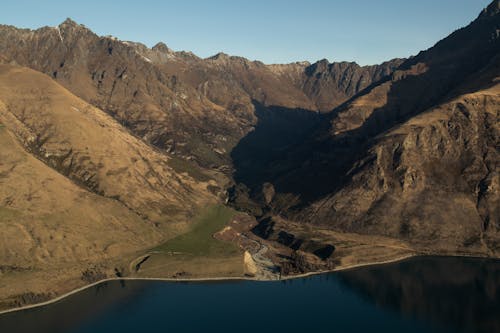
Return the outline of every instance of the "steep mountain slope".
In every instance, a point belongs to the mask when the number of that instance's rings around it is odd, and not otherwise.
[[[211,152],[212,147],[224,151],[227,145],[243,135],[241,120],[234,117],[232,113],[212,103],[188,85],[184,85],[175,78],[159,70],[151,61],[138,53],[134,47],[110,37],[99,37],[86,28],[68,19],[56,28],[47,27],[35,31],[21,30],[11,27],[1,27],[0,51],[7,59],[50,75],[71,91],[86,101],[110,114],[121,123],[131,129],[134,134],[159,147],[186,155],[194,155],[207,164],[212,163],[224,164],[223,157]],[[215,123],[217,127],[217,133],[212,132]]]
[[[46,27],[33,31],[0,25],[0,55],[5,63],[13,62],[45,73],[51,76],[72,92],[89,103],[107,112],[138,136],[158,147],[196,161],[206,167],[218,167],[231,165],[230,151],[236,144],[257,122],[253,100],[266,107],[274,106],[315,111],[324,111],[341,103],[382,76],[391,72],[402,62],[398,60],[378,66],[361,67],[353,63],[327,64],[323,61],[313,65],[306,63],[278,66],[267,66],[257,61],[252,61],[239,57],[231,57],[222,53],[207,59],[201,59],[188,52],[174,52],[161,43],[150,49],[140,43],[124,42],[112,37],[99,37],[83,26],[68,19],[56,28]]]
[[[273,71],[291,82],[308,96],[314,104],[316,109],[322,112],[330,111],[370,85],[389,75],[403,63],[404,59],[394,59],[379,65],[367,66],[362,67],[353,62],[346,62],[330,63],[324,59],[311,65],[305,64],[273,65],[269,66]],[[297,71],[297,66],[302,67]]]
[[[340,62],[331,64],[325,59],[312,64],[305,62],[300,62],[289,64],[282,64],[266,65],[258,61],[250,61],[244,58],[220,53],[212,57],[205,59],[190,57],[177,56],[168,49],[162,53],[165,57],[160,57],[157,49],[153,48],[155,51],[153,56],[165,71],[174,75],[195,88],[215,103],[227,107],[235,104],[235,96],[237,101],[255,101],[265,106],[274,106],[315,111],[329,111],[368,86],[393,72],[404,60],[395,59],[379,65],[367,66],[362,67],[355,63]],[[146,56],[152,55],[150,50],[141,48]]]
[[[453,33],[430,49],[403,63],[392,75],[381,80],[328,114],[305,143],[300,143],[266,165],[260,179],[240,179],[250,187],[250,195],[270,214],[281,214],[291,219],[341,231],[389,236],[410,241],[416,248],[442,252],[498,253],[500,248],[499,193],[499,114],[500,40],[498,32],[500,28],[499,1],[495,0],[477,19],[468,26]],[[244,202],[245,191],[235,191],[235,201]]]
[[[485,253],[500,251],[500,218],[499,155],[498,148],[500,133],[498,123],[500,112],[500,84],[491,88],[464,95],[447,103],[439,105],[381,136],[369,151],[366,157],[357,163],[351,171],[349,183],[341,187],[338,191],[315,202],[302,211],[300,219],[349,231],[368,234],[381,234],[397,238],[408,239],[423,249],[428,248],[443,251],[476,251],[475,247],[482,247]]]
[[[173,52],[161,43],[150,49],[138,43],[123,42],[111,37],[99,37],[83,26],[68,19],[56,28],[45,27],[34,31],[0,25],[0,64],[0,96],[0,139],[5,143],[0,150],[0,223],[4,231],[0,248],[1,265],[0,309],[49,299],[60,293],[107,276],[132,273],[131,263],[156,245],[190,229],[199,208],[221,201],[231,168],[233,147],[265,117],[273,129],[279,124],[280,131],[269,131],[262,143],[274,142],[274,151],[280,150],[308,134],[318,120],[315,94],[327,96],[327,89],[342,89],[342,94],[333,94],[327,102],[338,104],[377,78],[382,70],[362,68],[352,63],[337,74],[334,65],[324,74],[309,79],[308,64],[286,65],[278,71],[276,67],[221,54],[208,59],[201,59],[187,52]],[[212,270],[222,269],[225,274],[239,267],[239,255],[211,263]],[[207,167],[215,167],[227,174],[222,176],[218,170],[207,172]],[[150,262],[166,265],[162,256]],[[306,88],[306,80],[314,80],[314,88]],[[273,159],[273,152],[265,158]]]
[[[185,207],[187,212],[200,202],[208,200],[206,186],[187,176],[178,175],[169,165],[169,157],[161,154],[130,134],[120,125],[107,115],[77,98],[46,76],[29,69],[9,66],[0,66],[0,98],[4,106],[0,116],[4,124],[10,128],[24,144],[27,149],[49,165],[90,191],[119,201],[145,218],[158,223],[174,219],[179,207]]]
[[[1,147],[0,152],[1,159],[0,168],[0,211],[2,231],[0,246],[1,268],[2,272],[12,270],[30,270],[36,267],[51,266],[63,263],[77,263],[91,260],[98,261],[126,253],[130,253],[147,247],[161,240],[161,234],[156,227],[115,200],[97,195],[81,188],[25,151],[7,128],[2,125],[0,132]]]
[[[126,270],[131,259],[172,237],[189,229],[193,222],[193,215],[201,208],[217,202],[217,198],[208,189],[215,181],[200,173],[196,179],[186,172],[180,173],[171,168],[174,159],[157,151],[132,135],[107,114],[77,98],[46,75],[23,67],[0,64],[0,225],[2,230],[0,249],[2,283],[0,287],[0,308],[43,300],[56,294],[114,273]]]
[[[51,293],[59,288],[73,288],[85,282],[80,280],[82,272],[98,266],[104,271],[125,265],[126,258],[161,241],[164,236],[153,224],[146,221],[129,209],[115,200],[94,194],[79,187],[63,176],[26,152],[7,128],[1,124],[0,129],[0,227],[2,231],[0,235],[0,308],[11,307],[19,304],[42,301],[51,297]]]
[[[120,274],[124,265],[138,269],[149,256],[143,251],[189,229],[195,210],[226,198],[226,185],[234,183],[228,192],[232,205],[259,218],[259,226],[251,216],[238,215],[218,234],[221,239],[235,241],[275,274],[277,263],[284,274],[329,269],[339,264],[366,263],[359,257],[390,260],[417,252],[500,256],[500,127],[500,0],[495,0],[475,21],[409,60],[395,59],[379,65],[361,67],[354,63],[303,62],[272,66],[220,53],[204,60],[188,52],[174,52],[161,42],[152,48],[110,37],[101,37],[69,19],[58,26],[29,30],[0,25],[0,138],[5,144],[0,146],[0,224],[6,229],[0,248],[2,283],[0,295],[31,302],[52,296],[22,293],[50,289],[49,280],[59,271],[58,281],[74,287],[104,277],[96,267]],[[162,265],[174,250],[148,261]],[[184,271],[171,272],[184,276]]]

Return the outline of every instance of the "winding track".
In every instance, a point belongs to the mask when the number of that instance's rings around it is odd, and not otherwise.
[[[250,253],[254,261],[257,265],[258,271],[255,278],[259,280],[276,280],[280,279],[279,269],[269,258],[265,257],[265,253],[269,250],[268,246],[267,246],[256,240],[252,239],[242,233],[241,236],[250,241],[259,245],[259,250],[254,253]]]

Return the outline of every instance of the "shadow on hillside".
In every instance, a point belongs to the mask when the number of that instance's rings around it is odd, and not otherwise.
[[[276,106],[271,106],[267,107],[260,103],[254,100],[253,103],[258,120],[254,130],[244,137],[232,151],[231,156],[235,170],[234,178],[237,183],[243,183],[252,188],[256,186],[260,186],[263,182],[270,181],[275,178],[275,170],[270,169],[272,164],[278,161],[286,160],[287,154],[309,137],[321,122],[324,117],[316,112],[302,109],[292,109]]]
[[[428,51],[424,52],[402,64],[399,70],[404,71],[419,63],[426,65],[426,71],[410,75],[399,73],[404,76],[392,82],[387,98],[387,103],[382,107],[374,110],[361,127],[335,136],[329,134],[329,122],[345,109],[348,103],[337,108],[327,115],[319,115],[311,111],[286,109],[278,106],[266,107],[254,101],[258,122],[254,131],[241,140],[231,154],[235,169],[234,178],[237,183],[242,183],[249,187],[251,196],[260,195],[263,183],[268,182],[272,183],[277,193],[289,193],[300,199],[295,205],[299,208],[328,194],[334,193],[345,184],[356,171],[352,169],[355,162],[366,157],[369,150],[376,142],[379,135],[436,105],[450,100],[459,95],[490,86],[494,84],[490,79],[498,73],[498,67],[490,62],[498,55],[500,47],[500,39],[491,42],[490,33],[496,24],[494,19],[480,20],[466,28],[457,31]],[[370,93],[372,89],[391,79],[385,77],[380,82],[365,90],[353,98]],[[484,76],[478,75],[490,63],[489,73]]]

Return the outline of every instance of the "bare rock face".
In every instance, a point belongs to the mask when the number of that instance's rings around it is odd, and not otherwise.
[[[266,172],[261,178],[248,181],[250,199],[261,203],[261,211],[284,216],[296,222],[307,223],[344,232],[388,236],[409,241],[415,248],[423,251],[498,255],[500,247],[499,190],[499,172],[500,156],[498,150],[500,134],[498,124],[500,108],[500,50],[498,1],[494,1],[475,21],[439,42],[435,46],[404,62],[391,74],[382,78],[328,114],[299,142],[264,166]],[[271,201],[258,194],[264,183],[272,183],[275,192]],[[315,71],[327,72],[330,65],[325,61],[316,65]]]
[[[488,7],[483,10],[479,17],[484,17],[493,16],[497,15],[500,11],[500,1],[494,0]]]
[[[244,270],[246,275],[250,276],[254,276],[256,275],[258,271],[257,266],[254,260],[251,255],[248,251],[245,251],[244,256]]]
[[[497,124],[500,107],[500,88],[497,84],[494,88],[462,96],[458,99],[439,106],[411,120],[380,138],[364,159],[358,162],[349,182],[337,192],[315,202],[301,213],[301,218],[312,223],[331,226],[346,231],[369,234],[381,234],[397,238],[407,239],[422,249],[432,249],[446,252],[456,250],[475,252],[498,252],[500,224],[499,213],[500,201],[498,164],[500,156],[496,148],[500,134]]]
[[[0,25],[0,63],[9,64],[0,69],[0,119],[27,150],[51,168],[79,185],[87,197],[103,203],[95,220],[105,225],[107,206],[113,206],[131,222],[145,221],[149,224],[131,233],[123,232],[122,240],[147,230],[152,236],[130,248],[120,242],[128,253],[159,241],[174,217],[186,221],[194,208],[213,201],[231,183],[237,183],[228,192],[233,205],[260,218],[263,237],[294,252],[285,268],[290,274],[332,266],[335,244],[296,237],[285,222],[358,234],[383,236],[401,239],[418,250],[443,253],[462,253],[499,256],[500,250],[499,194],[500,26],[499,0],[494,0],[470,25],[451,34],[433,47],[409,59],[395,59],[379,65],[363,66],[348,62],[330,63],[326,60],[278,65],[271,65],[221,53],[204,60],[189,52],[175,52],[161,42],[151,48],[139,43],[122,41],[110,36],[102,37],[69,19],[58,26],[30,30]],[[268,229],[265,220],[283,217],[279,232]],[[13,204],[13,199],[4,191],[1,205]],[[223,236],[230,238],[234,230],[228,229]],[[205,179],[210,172],[218,180]],[[73,186],[66,193],[77,193]]]
[[[224,157],[212,152],[227,150],[243,133],[244,123],[236,118],[226,109],[216,105],[188,85],[184,85],[172,76],[156,67],[151,59],[139,52],[146,47],[136,44],[123,42],[111,37],[99,37],[85,27],[67,19],[56,28],[42,28],[35,31],[16,29],[12,27],[1,27],[0,53],[11,62],[38,70],[51,76],[84,100],[104,110],[130,129],[134,134],[159,147],[173,151],[185,156],[194,155],[206,164],[215,163],[224,164]],[[147,50],[158,58],[170,56],[167,49],[158,47],[153,50]]]
[[[174,52],[163,43],[158,43],[151,49],[140,43],[121,41],[111,36],[101,37],[96,35],[86,27],[68,19],[57,27],[45,27],[34,31],[6,26],[0,26],[0,61],[4,63],[14,63],[40,71],[52,77],[79,97],[108,113],[138,136],[158,147],[186,158],[193,158],[201,165],[207,167],[219,167],[231,164],[230,152],[240,139],[245,136],[258,121],[255,113],[254,100],[265,107],[275,106],[313,111],[328,110],[344,101],[397,67],[399,60],[379,66],[361,67],[355,64],[330,64],[326,68],[306,63],[298,63],[294,65],[266,65],[262,63],[220,53],[204,60],[188,52]]]
[[[498,212],[499,203],[498,178],[500,156],[498,152],[500,99],[500,39],[494,34],[500,26],[500,16],[490,10],[499,2],[495,0],[487,11],[494,14],[487,16],[482,15],[467,27],[459,30],[430,49],[403,64],[392,76],[392,80],[384,82],[336,111],[332,118],[330,133],[333,139],[354,137],[366,143],[367,152],[346,171],[346,181],[334,192],[314,203],[302,217],[360,233],[377,233],[408,239],[423,246],[443,251],[460,249],[464,251],[493,252],[498,253],[500,222]]]
[[[305,73],[306,77],[303,83],[303,89],[307,95],[312,99],[320,111],[330,111],[372,84],[391,74],[395,70],[403,63],[404,59],[395,59],[378,65],[360,67],[357,63],[350,62],[330,63],[326,60],[320,61],[306,68]]]

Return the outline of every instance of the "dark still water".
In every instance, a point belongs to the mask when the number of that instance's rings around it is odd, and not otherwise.
[[[421,257],[398,263],[357,269],[294,280],[274,282],[249,282],[177,283],[144,281],[108,282],[81,292],[52,305],[8,314],[0,315],[0,333],[29,332],[69,332],[73,333],[126,332],[369,332],[500,332],[500,261],[466,258],[447,258]]]

